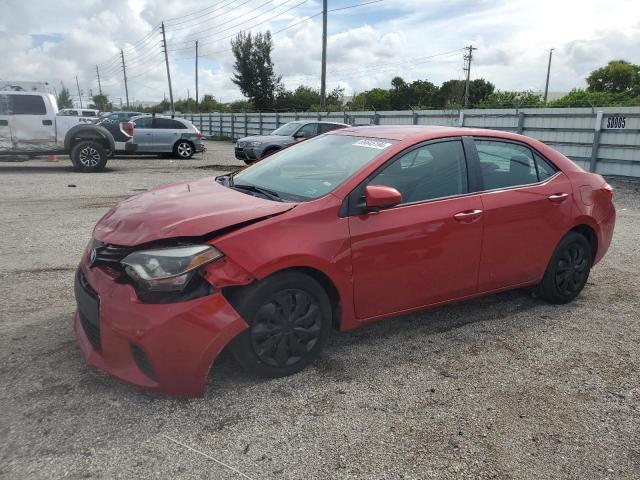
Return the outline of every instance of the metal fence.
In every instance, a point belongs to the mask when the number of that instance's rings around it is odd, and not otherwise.
[[[296,120],[324,120],[341,122],[356,125],[437,125],[475,127],[516,132],[538,139],[555,148],[586,169],[604,174],[640,177],[640,107],[607,107],[598,109],[586,108],[503,109],[453,110],[444,111],[432,110],[398,111],[325,112],[213,113],[176,115],[191,120],[206,136],[236,139],[247,136],[267,134],[285,123]]]

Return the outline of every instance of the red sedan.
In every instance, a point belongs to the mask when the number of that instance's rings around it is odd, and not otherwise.
[[[163,187],[133,197],[112,208],[98,223],[77,272],[75,331],[80,346],[89,363],[126,382],[174,394],[202,395],[212,363],[227,346],[246,369],[262,376],[281,376],[297,372],[318,356],[332,329],[349,330],[385,317],[521,287],[534,287],[539,297],[556,304],[572,301],[585,286],[591,267],[603,257],[611,241],[615,220],[612,189],[600,175],[589,173],[538,140],[498,131],[438,127],[382,126],[341,129],[300,143],[238,173]]]

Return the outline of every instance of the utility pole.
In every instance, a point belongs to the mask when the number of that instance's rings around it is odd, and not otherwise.
[[[163,21],[161,24],[163,47],[164,53],[167,73],[169,89],[170,101],[171,111],[172,115],[175,114],[174,104],[172,90],[172,86],[171,82],[169,62],[168,57],[168,53],[166,41],[165,28]]]
[[[195,97],[196,113],[198,110],[198,101],[199,97],[198,92],[198,42],[196,39],[195,44]]]
[[[78,77],[76,74],[76,81],[78,93],[80,105],[81,110],[83,108],[81,91],[79,86]]]
[[[549,52],[548,65],[547,71],[545,88],[544,97],[544,101],[546,104],[547,100],[550,75],[550,71],[552,56],[553,48],[551,48]]]
[[[471,65],[473,54],[473,50],[477,50],[477,48],[470,45],[465,48],[469,51],[464,57],[466,64],[464,69],[466,72],[466,77],[464,99],[464,106],[465,108],[469,105],[470,87],[470,75]]]
[[[328,4],[328,0],[323,0],[323,22],[322,45],[322,55],[321,78],[321,110],[326,108],[326,68],[327,34],[327,26]]]
[[[125,87],[126,101],[127,108],[129,108],[129,102],[128,87],[126,71],[126,67],[125,62],[123,50],[121,48],[122,69],[123,67],[124,83]]]
[[[96,66],[97,78],[99,89],[99,93],[102,97],[101,81],[100,80],[99,68],[97,64]]]

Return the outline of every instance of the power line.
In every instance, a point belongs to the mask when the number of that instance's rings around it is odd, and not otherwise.
[[[297,22],[288,26],[270,33],[274,36],[284,31],[288,30],[297,26],[305,22],[322,14],[322,10]],[[214,54],[228,52],[232,51],[231,47],[219,50],[206,52],[199,56],[204,57]],[[227,36],[223,38],[216,40],[216,42],[222,40],[236,36],[238,32],[246,31],[250,30],[256,26],[270,20],[267,20],[254,25],[248,29],[242,30],[233,34]],[[176,58],[176,60],[189,59],[194,58],[189,56],[182,57]]]
[[[202,16],[204,12],[210,10],[216,6],[214,5],[203,9],[195,11],[179,16],[170,18],[165,20],[166,26],[176,25],[184,23],[189,21],[184,19],[191,16],[198,15]],[[219,8],[223,8],[231,3],[232,3],[238,0],[232,0]],[[182,20],[179,22],[174,22],[174,20]]]
[[[223,5],[216,9],[208,13],[201,15],[197,20],[193,19],[187,20],[170,25],[168,27],[171,31],[180,30],[186,28],[192,28],[195,26],[207,23],[212,19],[208,18],[203,20],[204,17],[208,17],[221,10],[238,0],[233,0],[228,3]],[[253,0],[247,0],[237,5],[235,5],[230,9],[216,15],[215,20],[227,14],[228,13],[241,7],[252,1]],[[181,26],[175,26],[177,25],[183,25]]]
[[[333,12],[350,9],[354,8],[368,5],[382,2],[383,0],[373,0],[371,1],[362,3],[343,7],[336,8],[329,10],[329,12]]]
[[[282,6],[293,1],[294,0],[286,0],[286,1],[271,8],[261,13],[243,21],[237,23],[229,27],[209,33],[206,35],[200,36],[196,35],[206,31],[196,32],[190,35],[191,38],[178,42],[177,45],[191,42],[196,38],[200,40],[212,37],[224,32],[228,31],[241,25],[247,23],[275,10]],[[308,0],[303,0],[295,5],[249,28],[251,28],[274,19],[308,2]],[[269,0],[255,9],[251,11],[236,17],[228,21],[228,22],[242,17],[247,14],[255,11],[265,5],[272,2],[274,0]],[[231,35],[219,39],[206,41],[202,43],[210,42],[213,43],[235,35]],[[174,48],[172,51],[184,50],[186,48]]]
[[[323,14],[323,12],[319,11],[293,24],[270,33],[274,36],[280,33],[293,28]],[[331,12],[350,9],[375,3],[379,3],[385,0],[373,0],[373,1],[328,10],[329,14]],[[233,37],[237,35],[237,33],[244,31],[248,31],[258,26],[271,20],[276,17],[274,17],[258,23],[248,28],[239,31],[235,33],[216,40],[213,43]],[[231,47],[218,50],[205,52],[200,54],[201,57],[208,57],[208,56],[232,51]],[[177,57],[176,60],[192,59],[192,56],[184,56],[182,57]],[[291,9],[295,8],[300,5],[292,6]],[[287,12],[286,11],[281,13],[283,14]]]

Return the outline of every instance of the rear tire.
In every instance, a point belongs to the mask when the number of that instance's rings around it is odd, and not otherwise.
[[[301,370],[317,358],[331,331],[332,317],[330,300],[321,285],[309,276],[298,272],[284,272],[275,274],[238,291],[237,301],[232,301],[237,310],[249,325],[249,329],[240,334],[229,346],[235,358],[251,373],[263,377],[279,377],[293,374]]]
[[[175,156],[181,159],[186,160],[190,159],[194,155],[195,151],[195,147],[191,142],[184,140],[179,140],[174,146],[173,152]]]
[[[570,302],[578,296],[587,282],[592,264],[593,256],[589,242],[585,237],[575,232],[569,232],[559,243],[551,258],[541,283],[537,286],[536,291],[537,296],[553,304],[562,304]]]
[[[93,140],[89,140],[85,141],[82,141],[73,146],[71,150],[70,155],[75,170],[86,173],[91,173],[103,171],[108,161],[108,155],[106,150],[103,145]]]

